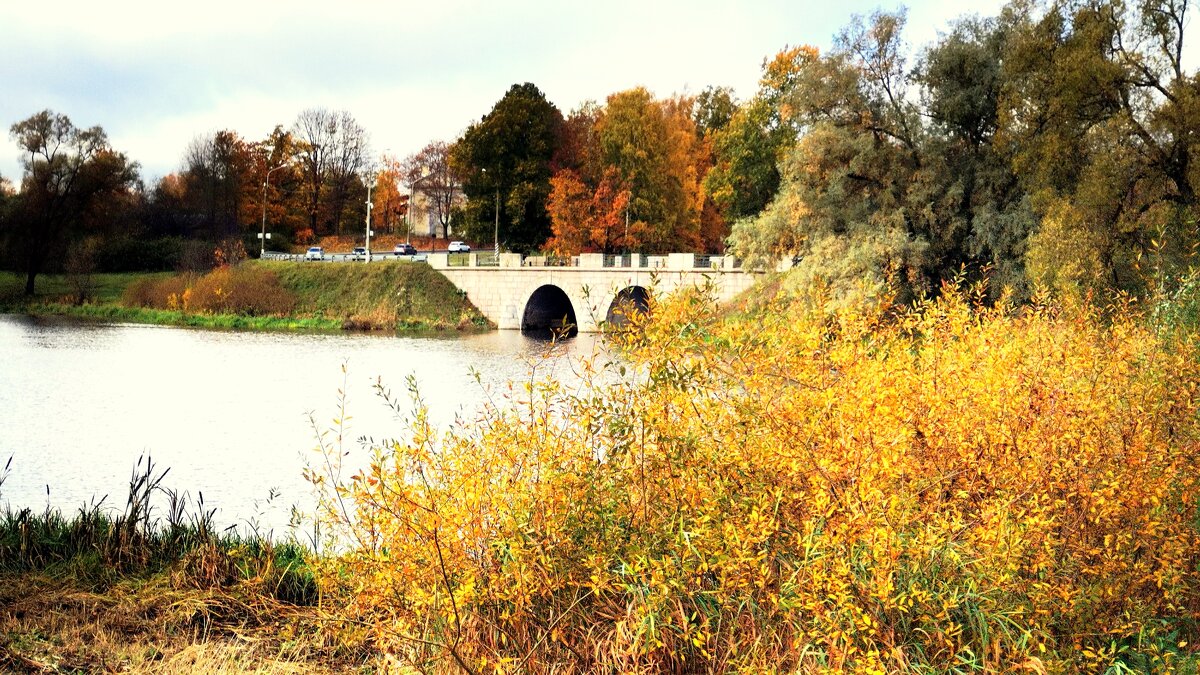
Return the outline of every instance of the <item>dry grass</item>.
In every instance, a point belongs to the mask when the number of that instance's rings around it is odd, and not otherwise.
[[[345,637],[330,629],[318,609],[293,607],[256,595],[241,596],[235,591],[201,591],[174,587],[166,574],[147,580],[126,580],[99,592],[75,582],[36,574],[0,576],[0,670],[5,672],[270,673],[339,673],[376,671],[372,657],[365,650],[336,645]]]

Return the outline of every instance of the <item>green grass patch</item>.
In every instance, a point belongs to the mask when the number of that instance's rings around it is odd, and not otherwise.
[[[252,316],[233,314],[194,313],[181,311],[139,307],[129,307],[113,304],[94,304],[74,305],[62,303],[38,302],[6,308],[0,307],[0,311],[20,312],[37,316],[62,316],[85,320],[187,327],[220,330],[245,330],[271,332],[341,332],[344,328],[343,321],[307,316]]]
[[[9,311],[34,303],[70,304],[69,300],[74,294],[74,288],[66,275],[38,275],[35,285],[35,294],[32,299],[24,297],[25,275],[0,270],[0,310]],[[118,303],[126,289],[134,282],[145,279],[160,279],[172,276],[168,271],[154,273],[118,273],[96,274],[92,276],[92,303]]]

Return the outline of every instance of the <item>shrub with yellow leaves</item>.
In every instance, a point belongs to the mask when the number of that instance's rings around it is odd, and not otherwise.
[[[366,468],[338,481],[341,449],[327,448],[323,515],[344,546],[320,573],[327,603],[402,663],[475,672],[841,672],[1168,669],[1191,656],[1200,608],[1200,531],[1197,404],[1200,367],[1192,340],[1166,342],[1129,311],[1097,312],[1048,304],[983,306],[971,292],[950,288],[941,297],[889,315],[778,306],[745,318],[717,318],[705,293],[683,293],[653,305],[654,318],[612,337],[620,356],[599,355],[581,364],[587,386],[569,391],[551,380],[513,386],[507,404],[487,408],[475,422],[438,434],[414,390],[415,411],[403,440],[375,446]]]

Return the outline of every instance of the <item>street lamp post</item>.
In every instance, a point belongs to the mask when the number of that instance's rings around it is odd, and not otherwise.
[[[370,262],[371,258],[370,238],[372,233],[371,228],[371,213],[373,206],[370,196],[374,181],[369,181],[367,185],[366,216],[365,215],[366,235],[365,245],[366,251],[366,255],[365,262]]]
[[[406,235],[406,244],[411,244],[411,238],[412,226],[411,217],[411,213],[414,206],[414,193],[415,181],[410,181],[410,189],[409,200],[406,207],[405,213]]]
[[[497,187],[495,194],[495,215],[494,238],[494,252],[498,259],[499,248],[498,247],[498,227],[500,210],[499,191]]]
[[[264,179],[263,187],[262,208],[262,229],[260,235],[260,260],[265,253],[266,230],[265,227],[267,199],[267,187],[269,182],[270,174],[276,170],[284,167],[286,162],[273,168],[269,169]]]

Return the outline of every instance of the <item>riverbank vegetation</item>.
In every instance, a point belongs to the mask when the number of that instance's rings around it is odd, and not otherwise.
[[[1142,308],[1120,299],[1102,306],[1041,296],[1020,304],[976,286],[947,287],[939,297],[906,306],[833,303],[790,293],[785,279],[745,312],[719,312],[702,290],[650,301],[651,315],[610,336],[612,348],[577,365],[583,384],[533,379],[494,392],[492,405],[444,430],[431,427],[414,383],[407,402],[379,384],[379,394],[403,422],[382,441],[344,442],[338,427],[320,437],[321,452],[307,474],[319,494],[312,538],[302,542],[217,531],[202,502],[164,490],[152,469],[134,473],[127,508],[116,516],[87,505],[71,516],[23,509],[0,520],[0,661],[17,669],[122,667],[147,671],[195,658],[204,668],[397,669],[402,672],[991,672],[1021,668],[1039,672],[1195,672],[1200,634],[1200,293],[1191,279]],[[151,512],[155,490],[169,505]]]
[[[85,283],[69,275],[44,277],[41,292],[29,299],[22,294],[21,280],[15,275],[0,273],[0,311],[119,321],[227,329],[326,331],[355,330],[412,331],[435,330],[479,330],[488,328],[488,322],[448,280],[425,264],[321,265],[263,261],[245,261],[239,264],[220,266],[206,273],[94,274]]]
[[[430,428],[417,396],[405,435],[365,450],[331,446],[322,512],[328,533],[349,550],[315,565],[329,607],[351,625],[369,627],[372,646],[419,670],[485,672],[994,672],[1022,668],[1037,672],[1164,672],[1195,666],[1200,629],[1200,397],[1194,292],[1176,296],[1169,311],[1146,314],[1120,303],[1100,308],[1067,302],[989,303],[986,288],[949,287],[939,297],[908,308],[837,309],[781,296],[753,315],[718,319],[704,294],[687,294],[653,305],[654,318],[617,336],[621,358],[599,356],[582,369],[589,382],[581,390],[546,381],[515,387],[477,419],[445,434]],[[330,482],[344,465],[344,482]]]
[[[253,529],[243,532],[218,529],[201,493],[194,500],[165,486],[166,470],[158,470],[149,460],[140,460],[131,477],[126,505],[117,512],[99,501],[66,515],[54,509],[6,508],[0,515],[0,669],[12,672],[356,672],[371,659],[367,652],[327,639],[321,630],[328,620],[316,607],[319,591],[309,564],[310,548],[296,539],[294,532],[283,538]],[[8,470],[0,471],[0,497]]]

